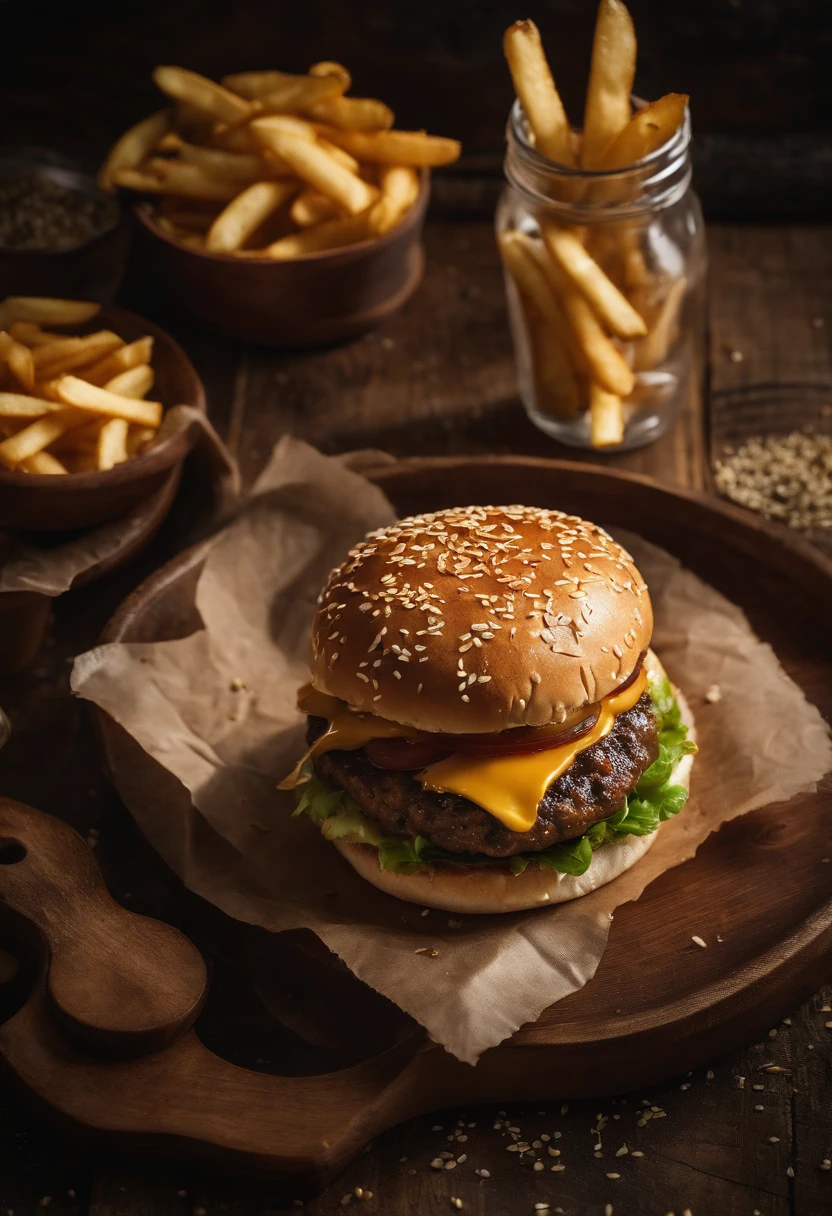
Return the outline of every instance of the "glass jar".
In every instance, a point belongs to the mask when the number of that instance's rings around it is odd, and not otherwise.
[[[592,172],[560,166],[539,154],[532,145],[522,107],[515,101],[507,128],[506,185],[497,207],[496,229],[503,261],[521,398],[533,423],[555,439],[575,447],[626,450],[652,442],[671,425],[689,394],[696,389],[702,358],[706,256],[703,221],[699,202],[691,187],[689,112],[673,137],[651,156],[624,170]]]

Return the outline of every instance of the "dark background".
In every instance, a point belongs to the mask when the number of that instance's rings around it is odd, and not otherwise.
[[[45,143],[97,161],[123,129],[160,104],[149,73],[159,61],[181,64],[216,78],[227,71],[268,67],[304,72],[315,59],[338,58],[352,70],[356,94],[378,95],[394,107],[400,127],[421,127],[463,139],[465,154],[454,176],[499,177],[503,130],[513,91],[501,51],[501,33],[517,17],[532,16],[539,24],[557,80],[574,122],[580,122],[596,5],[594,0],[363,0],[94,0],[58,4],[41,0],[0,0],[0,103],[2,142]],[[697,183],[710,218],[828,218],[832,208],[832,9],[824,0],[630,0],[640,45],[637,93],[650,99],[671,90],[690,93],[696,142]],[[459,203],[471,194],[451,188],[447,197]]]

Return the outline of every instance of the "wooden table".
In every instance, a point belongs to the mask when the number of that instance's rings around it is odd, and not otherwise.
[[[569,1216],[692,1214],[696,1216],[824,1216],[832,1211],[832,1171],[819,1167],[832,1156],[832,986],[770,1031],[770,1037],[700,1072],[613,1101],[449,1111],[396,1128],[376,1141],[324,1195],[305,1204],[307,1212],[329,1216],[347,1206],[372,1214],[452,1212],[451,1197],[461,1198],[464,1212],[519,1216],[545,1200]],[[205,380],[212,418],[238,455],[247,483],[261,468],[275,440],[288,430],[330,452],[372,446],[397,455],[487,451],[565,455],[528,423],[518,403],[501,281],[490,225],[483,220],[436,220],[429,225],[427,278],[416,299],[378,334],[330,351],[291,355],[237,347],[195,332],[186,319],[172,313],[134,266],[121,302],[165,325],[185,344]],[[717,226],[710,227],[709,341],[705,375],[713,408],[707,413],[698,395],[673,433],[646,449],[607,461],[686,486],[711,488],[708,453],[711,436],[723,433],[746,387],[763,382],[832,384],[827,286],[832,268],[832,229]],[[71,656],[91,645],[119,598],[180,545],[189,525],[180,508],[153,547],[128,569],[58,604],[49,647],[28,673],[0,684],[0,702],[10,711],[15,735],[0,756],[1,792],[64,817],[95,842],[111,891],[126,904],[195,931],[193,908],[176,885],[154,867],[116,796],[99,774],[86,710],[67,693]],[[195,1213],[272,1216],[300,1209],[279,1186],[91,1158],[46,1129],[13,1098],[0,1090],[0,1214],[89,1213],[93,1216],[163,1216]],[[286,1020],[263,1031],[264,1016],[221,957],[215,967],[215,999],[203,1032],[235,1057],[315,1068],[314,1053]],[[529,1143],[546,1133],[564,1171],[533,1173],[505,1150],[509,1140],[496,1121],[518,1127]],[[465,1136],[466,1160],[450,1172],[429,1167],[455,1127]],[[597,1116],[609,1119],[601,1133],[602,1153],[595,1152]],[[234,1017],[234,1046],[227,1041],[228,1017]]]

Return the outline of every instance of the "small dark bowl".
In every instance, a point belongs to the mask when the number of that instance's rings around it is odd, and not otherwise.
[[[123,514],[161,489],[174,469],[180,468],[196,439],[196,427],[192,424],[176,431],[133,458],[108,470],[61,475],[28,474],[0,468],[0,528],[17,531],[68,530],[92,526]],[[157,378],[151,395],[168,409],[182,403],[205,413],[205,398],[202,384],[193,366],[179,345],[165,332],[150,322],[122,309],[107,306],[87,325],[74,332],[82,332],[105,328],[112,329],[128,342],[148,334],[154,338],[153,366]]]
[[[104,195],[98,190],[94,176],[80,164],[47,149],[26,146],[0,148],[0,182],[31,176],[46,177],[60,185],[82,194],[109,202],[112,207],[113,221],[94,237],[78,245],[56,250],[20,250],[0,248],[0,298],[7,295],[39,295],[106,302],[112,299],[122,280],[130,239],[130,221],[116,200]]]
[[[422,231],[430,190],[429,173],[423,171],[420,195],[401,224],[382,237],[285,261],[254,260],[201,252],[183,247],[156,224],[150,204],[140,203],[134,209],[147,239],[154,268],[180,303],[210,328],[237,339],[282,347],[315,346],[344,340],[370,330],[409,299],[421,281],[424,265]]]

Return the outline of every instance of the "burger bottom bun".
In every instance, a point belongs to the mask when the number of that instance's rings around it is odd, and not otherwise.
[[[587,871],[579,876],[564,874],[532,862],[517,876],[506,868],[493,866],[458,866],[440,863],[408,876],[379,869],[377,849],[370,845],[349,843],[339,838],[331,842],[361,876],[377,888],[404,901],[450,912],[488,914],[517,911],[564,902],[580,897],[610,882],[634,865],[654,843],[658,832],[642,837],[633,836],[601,846],[595,853]],[[689,789],[693,756],[688,755],[681,758],[670,780]],[[695,739],[694,721],[689,705],[678,689],[674,688],[683,721],[688,728],[690,738]],[[645,661],[648,670],[664,671],[651,650]]]

